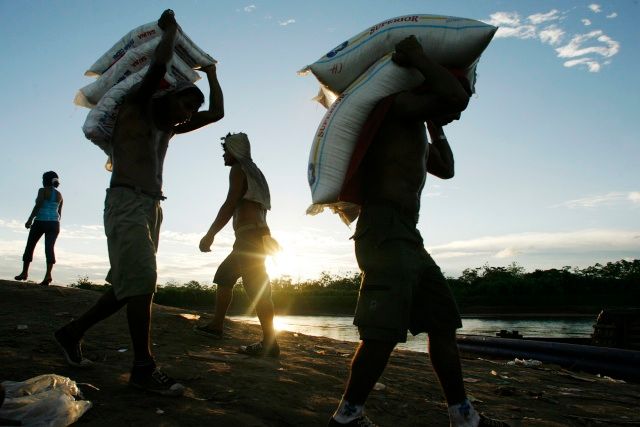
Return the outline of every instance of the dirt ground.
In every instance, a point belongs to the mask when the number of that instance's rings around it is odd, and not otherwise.
[[[56,373],[93,386],[79,385],[87,398],[94,405],[76,425],[99,426],[321,426],[326,424],[341,395],[355,344],[280,331],[281,358],[274,360],[257,359],[237,354],[238,346],[256,341],[261,337],[257,326],[228,321],[228,339],[215,340],[192,333],[196,321],[182,314],[198,314],[205,320],[210,314],[154,305],[152,336],[157,360],[167,372],[187,387],[186,396],[177,399],[152,395],[126,386],[132,355],[124,311],[96,326],[85,337],[84,352],[96,364],[87,370],[68,367],[52,338],[53,331],[84,311],[100,296],[96,292],[55,286],[43,288],[31,283],[0,281],[0,380],[21,381],[41,374]],[[640,425],[640,384],[630,384],[583,373],[570,372],[552,365],[532,368],[509,366],[503,361],[492,361],[469,357],[462,360],[467,390],[477,409],[486,414],[507,421],[514,426]],[[377,390],[372,391],[365,410],[373,421],[382,426],[448,426],[445,404],[436,379],[425,354],[406,351],[395,351]]]

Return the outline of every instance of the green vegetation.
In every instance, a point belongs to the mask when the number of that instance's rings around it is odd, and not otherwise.
[[[604,265],[598,264],[583,269],[567,267],[561,269],[537,270],[528,273],[515,263],[507,267],[486,266],[464,270],[460,277],[447,279],[463,313],[483,313],[487,314],[510,313],[565,313],[569,312],[595,314],[605,307],[628,307],[640,304],[640,260],[627,261],[623,260]],[[271,280],[273,298],[277,313],[305,315],[322,314],[350,315],[354,313],[360,279],[360,273],[336,277],[324,272],[319,279],[293,283],[288,277]],[[171,282],[160,286],[154,300],[159,304],[188,308],[213,310],[215,302],[215,287],[202,285],[194,280],[184,284]],[[236,286],[230,313],[235,314],[247,313],[249,302],[241,286]],[[109,286],[93,284],[85,276],[70,286],[78,288],[105,291]]]

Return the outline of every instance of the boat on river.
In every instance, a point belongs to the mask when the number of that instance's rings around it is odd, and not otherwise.
[[[593,373],[633,382],[640,382],[640,308],[636,309],[604,310],[598,315],[591,337],[580,338],[534,337],[521,336],[517,331],[500,331],[495,337],[474,335],[458,335],[458,346],[461,352],[501,359],[512,359],[536,360],[546,363],[556,364],[569,369]]]

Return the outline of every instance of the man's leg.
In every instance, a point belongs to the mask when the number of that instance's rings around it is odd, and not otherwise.
[[[389,342],[365,339],[360,342],[352,361],[349,379],[348,379],[344,395],[337,410],[336,410],[330,423],[334,425],[346,424],[362,416],[365,402],[369,394],[382,374],[388,362],[390,356],[396,344],[395,342]]]
[[[153,361],[153,357],[151,353],[150,342],[151,305],[152,307],[153,294],[147,294],[130,297],[127,302],[127,317],[129,329],[134,351],[134,363],[149,363]]]
[[[429,333],[429,354],[433,369],[440,383],[447,402],[450,405],[461,403],[466,399],[459,354],[454,330],[448,333]]]
[[[233,286],[222,286],[218,285],[216,291],[216,297],[214,317],[210,323],[205,328],[222,333],[225,319],[229,307],[233,298]]]
[[[61,347],[68,362],[73,366],[82,366],[88,363],[82,356],[81,345],[81,340],[86,331],[94,325],[112,315],[122,308],[127,302],[126,298],[118,301],[112,288],[110,288],[92,307],[79,318],[69,323],[56,331],[54,335],[56,340]]]

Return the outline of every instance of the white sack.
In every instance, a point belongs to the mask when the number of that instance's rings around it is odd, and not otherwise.
[[[377,62],[341,94],[331,105],[320,123],[313,140],[308,165],[308,180],[312,194],[313,205],[306,211],[312,215],[321,212],[324,207],[336,207],[346,173],[362,127],[376,104],[383,98],[394,93],[419,86],[425,79],[416,69],[402,67],[394,63],[390,53]]]
[[[497,28],[476,20],[448,16],[426,15],[408,15],[384,21],[369,28],[344,42],[310,65],[299,71],[300,75],[311,71],[323,85],[335,93],[339,94],[381,57],[393,51],[397,43],[411,35],[415,35],[429,57],[443,66],[468,71],[467,75],[472,91],[474,91],[475,75],[470,69],[491,40]]]
[[[148,69],[148,65],[139,71],[131,75],[110,89],[100,100],[96,106],[89,113],[82,128],[86,138],[90,140],[99,147],[109,156],[112,154],[111,138],[115,124],[119,108],[130,89],[141,81]],[[163,77],[170,87],[175,86],[177,80],[170,71]]]
[[[96,80],[80,89],[74,100],[74,104],[90,108],[94,108],[105,94],[111,88],[131,75],[134,74],[151,63],[156,48],[160,41],[160,38],[156,38],[126,52],[122,58],[107,70]],[[178,80],[194,82],[201,77],[183,61],[178,55],[174,55],[168,66],[168,72]]]
[[[125,35],[100,57],[84,74],[88,76],[98,76],[102,74],[123,57],[128,51],[156,38],[161,38],[162,32],[156,21],[150,23],[137,27]],[[216,60],[206,53],[199,47],[179,28],[175,44],[175,51],[186,64],[191,68],[198,69],[216,63]]]

